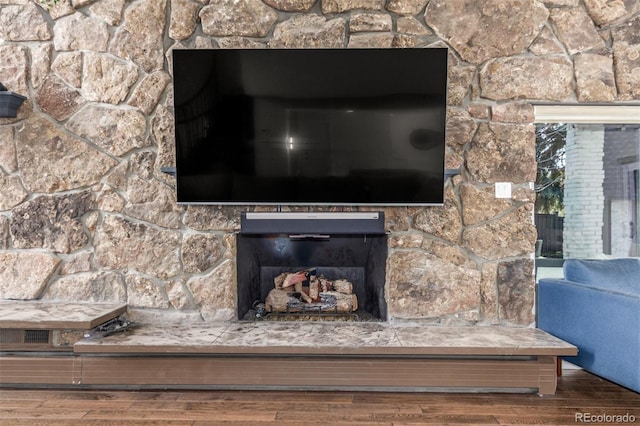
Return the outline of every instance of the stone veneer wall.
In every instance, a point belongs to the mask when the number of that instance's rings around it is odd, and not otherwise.
[[[535,139],[531,102],[622,102],[640,99],[640,21],[638,0],[201,0],[60,0],[55,7],[42,6],[30,0],[0,0],[0,79],[10,90],[29,96],[16,119],[0,118],[0,298],[127,302],[137,313],[150,312],[162,320],[233,319],[235,310],[234,232],[238,230],[240,207],[177,207],[173,179],[160,171],[161,166],[174,166],[170,51],[182,48],[286,48],[381,47],[418,48],[448,45],[450,52],[447,168],[461,168],[463,173],[447,182],[445,206],[434,208],[386,208],[390,254],[387,267],[387,294],[391,319],[422,318],[441,323],[532,323],[534,296],[533,257],[536,234],[532,219],[534,195],[528,183],[535,179]],[[492,186],[498,180],[515,184],[512,199],[494,199]]]

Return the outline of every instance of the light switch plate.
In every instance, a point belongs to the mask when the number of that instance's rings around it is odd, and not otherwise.
[[[498,198],[511,198],[512,196],[512,186],[510,182],[496,182],[495,185],[495,197]]]

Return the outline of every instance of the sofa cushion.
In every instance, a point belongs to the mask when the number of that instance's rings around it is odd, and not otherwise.
[[[619,259],[595,260],[571,259],[565,260],[563,268],[565,279],[569,281],[584,283],[600,288],[614,290],[636,294],[640,293],[640,259],[636,258],[623,258]]]

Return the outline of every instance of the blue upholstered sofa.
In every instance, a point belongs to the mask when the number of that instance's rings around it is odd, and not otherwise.
[[[577,356],[564,358],[569,362],[577,365],[588,371],[636,391],[640,393],[640,258],[588,260],[567,259],[563,264],[564,279],[539,279],[537,291],[537,323],[539,328],[578,347],[579,352]]]

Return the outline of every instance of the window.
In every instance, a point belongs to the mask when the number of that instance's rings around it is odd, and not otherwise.
[[[537,195],[535,217],[539,238],[536,256],[543,259],[629,257],[640,257],[639,221],[640,211],[640,190],[638,179],[640,172],[640,106],[608,107],[571,106],[565,107],[536,106],[538,171],[536,186]]]

